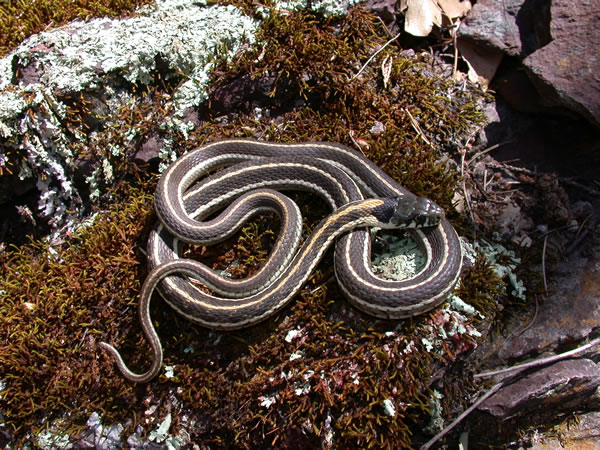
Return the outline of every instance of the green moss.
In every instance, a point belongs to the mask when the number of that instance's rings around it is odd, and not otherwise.
[[[255,82],[270,86],[269,98],[254,97],[240,100],[236,107],[251,112],[252,106],[257,104],[274,115],[283,113],[283,127],[266,117],[254,121],[243,115],[224,132],[229,135],[259,136],[270,140],[291,141],[326,140],[345,143],[356,148],[355,142],[359,144],[363,153],[415,193],[430,196],[451,212],[451,199],[457,179],[456,173],[439,161],[439,155],[415,132],[412,120],[416,120],[428,140],[441,149],[456,150],[461,133],[482,119],[477,94],[456,89],[452,82],[434,78],[425,73],[425,66],[402,58],[392,46],[384,50],[358,78],[353,78],[370,54],[385,43],[386,39],[377,21],[366,10],[352,9],[346,18],[321,18],[313,13],[272,14],[259,31],[257,41],[265,43],[258,49],[247,53],[232,63],[218,67],[219,79],[216,85],[225,87],[230,83],[248,76]],[[389,57],[393,61],[390,79],[384,88],[380,69],[381,61]],[[370,131],[377,121],[383,125],[384,131],[379,135]],[[294,102],[301,106],[289,108]]]
[[[404,340],[401,333],[388,334],[371,329],[360,319],[350,330],[341,322],[329,318],[331,308],[325,290],[321,289],[316,295],[304,290],[284,325],[272,331],[263,341],[255,344],[219,374],[206,370],[182,369],[180,391],[186,404],[195,404],[195,410],[210,414],[211,430],[199,439],[216,434],[240,446],[262,446],[266,435],[273,445],[295,439],[317,445],[331,438],[336,445],[374,445],[407,446],[410,440],[408,425],[417,423],[426,408],[426,397],[423,393],[429,374],[426,369],[429,356],[421,347]],[[397,413],[390,417],[382,406],[387,399],[394,404]],[[290,329],[299,330],[297,337],[286,340]],[[411,398],[410,407],[402,401],[406,398]]]
[[[87,20],[93,17],[122,17],[131,14],[139,6],[152,3],[152,0],[111,0],[107,1],[83,0],[8,0],[2,2],[2,14],[0,14],[0,57],[5,56],[9,51],[31,35],[44,30],[49,26],[60,26],[76,19]]]

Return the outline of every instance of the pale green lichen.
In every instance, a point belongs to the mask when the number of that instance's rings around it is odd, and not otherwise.
[[[463,336],[475,338],[481,337],[481,333],[471,324],[471,320],[466,316],[480,316],[479,312],[465,304],[462,300],[455,296],[450,296],[450,303],[446,303],[436,311],[436,320],[425,323],[422,327],[422,334],[421,343],[424,345],[427,352],[432,352],[443,357],[446,351],[444,347],[445,341],[450,340],[456,336]],[[460,307],[456,308],[457,304]]]
[[[292,361],[297,359],[301,359],[304,355],[305,354],[301,351],[297,351],[297,352],[292,353],[289,358],[289,361]]]
[[[309,9],[319,12],[327,16],[340,15],[346,13],[348,9],[360,3],[360,0],[293,0],[291,1],[282,1],[276,2],[276,8],[283,10],[289,10],[293,11]]]
[[[118,113],[121,107],[135,104],[140,100],[123,90],[123,81],[133,86],[154,85],[158,61],[165,61],[167,68],[164,77],[182,79],[166,105],[173,113],[163,126],[170,132],[186,135],[194,126],[182,119],[186,108],[197,106],[205,100],[210,71],[217,57],[231,57],[241,50],[241,45],[253,42],[258,23],[233,6],[207,6],[205,2],[190,0],[165,0],[140,9],[135,17],[122,20],[103,18],[74,22],[68,25],[32,36],[0,61],[0,134],[6,141],[0,145],[0,169],[8,166],[11,155],[20,178],[36,177],[39,191],[39,214],[53,225],[58,225],[64,221],[67,210],[74,209],[82,195],[74,189],[72,182],[74,174],[74,145],[89,146],[98,137],[83,126],[74,132],[64,125],[67,108],[63,98],[93,92],[103,99],[102,113],[95,116],[103,122],[97,129],[109,130],[113,124],[119,124]],[[102,184],[111,185],[114,173],[107,161],[99,161],[87,178],[93,198],[98,198]],[[19,80],[16,85],[12,83],[14,67],[33,70],[33,75]],[[125,154],[123,148],[115,146],[108,150],[113,157]],[[130,142],[138,135],[134,127],[125,138]]]
[[[70,448],[70,438],[68,434],[61,433],[57,433],[52,430],[48,429],[49,430],[44,430],[37,435],[36,442],[39,448]]]
[[[396,413],[396,411],[393,402],[389,399],[385,399],[382,403],[384,410],[384,411],[387,415],[391,417],[395,417]]]
[[[449,302],[452,308],[457,311],[463,313],[472,317],[478,317],[482,319],[485,317],[481,313],[472,306],[466,303],[459,297],[455,295],[451,295],[449,298]]]
[[[403,233],[399,236],[397,233],[383,232],[377,234],[373,232],[372,238],[374,253],[372,264],[372,268],[373,272],[382,278],[399,281],[410,278],[422,270],[426,262],[425,256],[417,243],[410,233]]]
[[[518,279],[515,271],[521,260],[515,253],[498,243],[491,243],[484,240],[474,242],[473,246],[474,250],[482,251],[493,264],[494,271],[498,277],[502,279],[506,278],[509,282],[512,288],[510,293],[514,296],[522,300],[526,300],[526,288],[522,280]]]
[[[166,365],[168,366],[165,366],[165,372],[164,374],[166,378],[173,378],[175,375],[174,367],[170,365]]]
[[[442,430],[444,426],[444,410],[441,401],[444,397],[439,391],[433,390],[432,394],[430,397],[430,412],[431,416],[430,420],[428,424],[424,429],[431,434],[435,434]]]
[[[302,331],[298,329],[293,329],[289,331],[286,336],[285,339],[286,342],[290,343],[300,335],[301,335]]]
[[[261,407],[262,406],[268,409],[274,404],[278,401],[276,396],[262,396],[260,397],[259,398]]]
[[[171,426],[172,418],[171,414],[169,413],[157,428],[151,432],[148,437],[149,440],[157,443],[161,443],[165,441],[168,435],[169,430]]]
[[[177,159],[177,153],[173,146],[173,141],[170,139],[166,139],[159,151],[160,164],[159,167],[159,172],[164,172],[171,164],[173,162]]]
[[[138,16],[124,20],[104,18],[83,22],[73,22],[68,26],[33,36],[12,54],[25,66],[31,59],[45,67],[39,79],[43,85],[65,93],[101,88],[107,74],[119,74],[132,84],[152,84],[157,56],[165,58],[171,69],[184,73],[188,80],[183,86],[189,89],[193,84],[196,100],[208,81],[207,72],[215,55],[225,46],[230,54],[235,54],[243,37],[251,40],[257,24],[249,18],[244,16],[233,6],[206,7],[200,2],[189,0],[174,1],[160,1],[153,7],[143,7]],[[32,57],[36,47],[59,49]]]

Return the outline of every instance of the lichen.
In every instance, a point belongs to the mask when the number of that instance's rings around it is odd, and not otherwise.
[[[493,269],[496,275],[502,279],[507,279],[511,287],[510,294],[522,300],[526,300],[526,288],[522,280],[519,280],[516,273],[517,268],[521,262],[520,258],[516,256],[516,254],[499,243],[492,243],[485,240],[480,240],[474,243],[474,248],[483,252],[492,264]]]
[[[190,0],[165,1],[140,9],[135,17],[121,20],[102,18],[71,23],[67,26],[33,35],[0,61],[0,133],[6,140],[0,147],[0,170],[19,173],[20,178],[34,177],[39,194],[38,209],[40,217],[56,227],[64,222],[69,210],[74,210],[89,193],[75,190],[73,182],[85,151],[111,132],[121,129],[124,111],[132,114],[147,87],[155,84],[156,78],[162,76],[163,83],[175,83],[163,107],[172,111],[163,123],[164,134],[180,133],[186,136],[191,125],[183,119],[184,111],[205,101],[209,73],[217,56],[226,61],[238,52],[242,44],[252,43],[257,24],[232,6],[206,7],[203,3]],[[104,188],[113,184],[113,161],[122,157],[141,129],[133,126],[122,135],[123,145],[113,142],[92,163],[98,170],[92,169],[86,178],[93,199],[98,199]],[[155,121],[161,118],[155,115],[144,119]]]
[[[373,252],[372,269],[375,274],[386,279],[397,280],[401,280],[406,279],[420,272],[425,265],[426,261],[425,256],[415,240],[406,232],[401,236],[390,233],[382,233],[378,236],[372,236],[372,244]]]
[[[274,7],[280,10],[290,11],[294,11],[310,9],[328,16],[345,14],[350,8],[357,5],[361,0],[318,0],[314,1],[310,0],[296,0],[294,1],[277,1],[274,3]]]
[[[0,58],[31,35],[45,29],[49,26],[58,26],[63,25],[75,19],[87,20],[91,17],[123,17],[132,14],[137,7],[150,2],[146,0],[111,0],[105,1],[87,0],[4,0],[2,6],[2,14],[0,18]]]

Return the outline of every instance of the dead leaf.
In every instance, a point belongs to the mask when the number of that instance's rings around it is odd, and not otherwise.
[[[429,35],[434,25],[440,26],[442,22],[442,12],[435,0],[406,0],[401,3],[406,5],[405,24],[405,31],[415,36],[425,36]]]
[[[450,19],[461,18],[465,16],[470,10],[472,6],[469,0],[436,0],[444,15]]]
[[[464,17],[471,8],[471,4],[469,0],[400,0],[400,10],[405,11],[405,31],[415,36],[425,36],[429,35],[434,25],[442,26],[442,15],[446,16],[451,21],[457,18]]]
[[[471,82],[479,83],[483,89],[487,88],[497,69],[501,61],[503,54],[501,51],[493,49],[484,49],[469,41],[459,39],[457,44],[460,54],[469,66],[468,77]]]

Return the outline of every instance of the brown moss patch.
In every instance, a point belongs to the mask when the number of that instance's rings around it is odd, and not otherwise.
[[[0,407],[12,432],[19,437],[30,431],[34,433],[48,424],[47,419],[58,416],[64,410],[74,414],[70,425],[85,423],[86,412],[94,410],[110,413],[116,408],[126,408],[135,389],[123,383],[111,380],[113,372],[109,362],[98,358],[97,342],[107,333],[119,333],[136,322],[135,314],[126,314],[127,309],[134,312],[141,281],[144,275],[139,238],[152,215],[151,195],[139,189],[126,189],[121,193],[129,199],[113,206],[107,211],[99,212],[94,224],[75,233],[66,235],[62,242],[37,241],[2,253],[0,263],[0,377],[6,384],[0,400]],[[115,302],[127,318],[118,324],[114,322]]]

